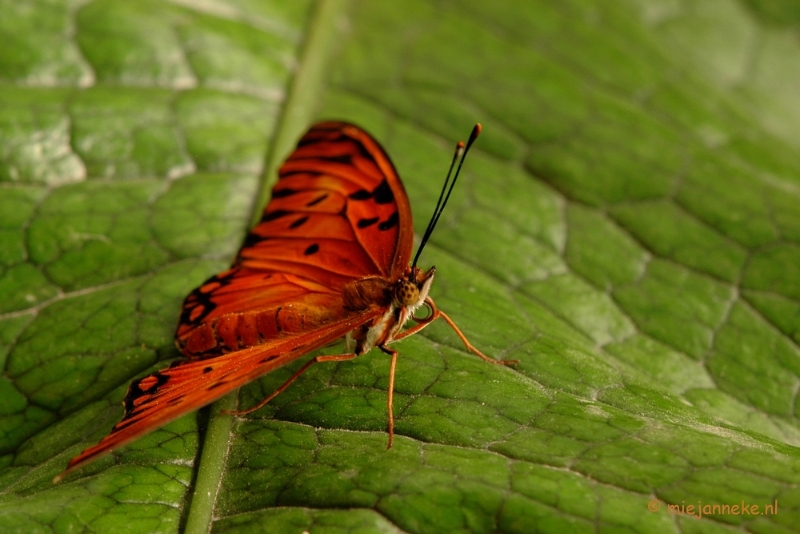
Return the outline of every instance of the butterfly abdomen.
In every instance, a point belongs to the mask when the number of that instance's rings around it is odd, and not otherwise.
[[[212,357],[258,345],[290,335],[304,332],[324,325],[336,318],[342,312],[329,304],[329,295],[319,295],[318,298],[309,298],[302,302],[289,302],[284,305],[251,312],[226,314],[205,322],[193,330],[179,343],[184,355],[192,359]]]

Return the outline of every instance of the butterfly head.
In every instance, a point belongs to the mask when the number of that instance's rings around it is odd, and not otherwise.
[[[435,266],[426,271],[416,267],[409,267],[403,277],[395,284],[393,298],[395,306],[411,307],[414,310],[423,304],[428,294],[434,278],[435,270]]]

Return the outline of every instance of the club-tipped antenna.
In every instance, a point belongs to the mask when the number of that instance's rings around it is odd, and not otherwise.
[[[419,257],[437,224],[440,217],[449,199],[458,177],[469,149],[481,133],[482,127],[479,122],[474,127],[466,145],[461,140],[457,143],[455,152],[449,169],[435,208],[431,218],[424,233],[412,264],[412,272],[416,265]],[[451,183],[450,178],[455,167],[456,170]],[[456,161],[460,159],[456,169]]]

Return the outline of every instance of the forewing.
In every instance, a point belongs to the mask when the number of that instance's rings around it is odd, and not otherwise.
[[[296,149],[281,167],[278,180],[260,223],[248,234],[232,268],[209,279],[186,297],[176,337],[179,344],[198,326],[223,315],[271,308],[292,301],[302,300],[309,293],[341,294],[341,288],[348,282],[370,276],[398,279],[408,265],[413,244],[413,228],[409,203],[402,184],[388,156],[370,135],[354,125],[340,122],[324,122],[313,126],[300,140]]]
[[[70,461],[67,468],[56,480],[60,480],[68,473],[185,414],[205,406],[247,383],[310,352],[342,337],[348,332],[378,316],[381,310],[374,309],[340,320],[318,329],[206,360],[183,361],[175,365],[134,381],[130,386],[124,402],[125,416],[100,443],[87,449]]]
[[[340,287],[349,280],[371,275],[395,278],[407,267],[413,244],[413,228],[409,203],[401,182],[389,158],[377,142],[368,134],[354,125],[338,122],[325,122],[313,126],[299,142],[297,148],[279,170],[279,178],[260,223],[250,232],[244,248],[239,253],[238,264],[249,268],[293,273],[309,278],[329,287]]]

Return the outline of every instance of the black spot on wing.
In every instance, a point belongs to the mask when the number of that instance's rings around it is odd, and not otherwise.
[[[261,219],[261,222],[266,222],[278,219],[279,218],[287,215],[291,212],[284,210],[274,210],[276,211],[269,212],[264,214]]]
[[[293,222],[289,227],[291,229],[297,228],[307,222],[307,221],[309,217],[307,216],[303,216]]]
[[[158,390],[158,389],[169,381],[169,377],[159,372],[157,372],[134,381],[130,385],[124,400],[126,417],[137,407],[147,403],[150,399],[146,399],[137,405],[136,401],[143,397],[152,397]]]
[[[390,187],[387,180],[385,178],[377,188],[372,192],[372,196],[377,204],[386,204],[390,203],[394,201],[394,197]]]
[[[352,157],[348,154],[342,154],[344,155],[328,156],[324,156],[320,158],[326,161],[341,163],[352,165]]]
[[[312,137],[305,136],[299,140],[297,144],[297,148],[299,148],[315,144],[321,141],[322,140],[314,137]]]
[[[209,373],[214,369],[211,367],[206,367],[203,369],[203,373],[205,374]]]
[[[294,161],[315,160],[319,160],[328,162],[341,163],[351,165],[352,163],[352,157],[346,153],[341,155],[327,156],[323,156],[319,155],[306,157],[291,157],[290,160]]]
[[[366,190],[362,189],[348,195],[350,199],[360,201],[371,199],[373,194]]]
[[[143,393],[150,394],[157,393],[158,389],[169,381],[169,377],[159,372],[156,372],[133,382]]]
[[[253,246],[261,242],[269,239],[269,237],[261,236],[251,232],[246,237],[242,245],[242,248],[248,248]]]
[[[217,306],[206,297],[207,302],[204,303],[195,301],[190,303],[188,301],[195,293],[191,293],[188,298],[182,309],[179,321],[182,324],[196,325],[201,323],[203,319],[211,313],[211,312]],[[193,320],[192,317],[193,313],[198,306],[202,309],[201,313]]]
[[[274,190],[272,194],[272,198],[282,198],[290,196],[299,192],[293,189],[288,188],[284,188],[279,190]]]
[[[377,167],[377,163],[374,157],[359,140],[351,138],[348,140],[353,143],[359,152],[360,156],[376,164]]]
[[[321,202],[327,198],[328,197],[328,193],[326,193],[311,201],[306,204],[306,207],[311,207]]]
[[[131,425],[135,420],[136,419],[123,419],[123,420],[119,422],[112,428],[112,432],[116,432],[122,430],[127,427]]]
[[[399,217],[398,212],[394,212],[386,221],[381,222],[378,226],[379,230],[386,231],[396,226],[399,221]]]
[[[301,175],[313,178],[320,177],[323,173],[317,171],[307,170],[286,170],[284,171],[279,171],[279,178],[283,179],[288,178],[295,175]]]
[[[360,228],[366,228],[372,225],[373,225],[379,221],[379,217],[375,217],[373,218],[366,218],[360,219],[357,223],[357,227]]]
[[[311,255],[316,253],[319,249],[319,245],[317,244],[311,244],[304,252],[305,255]]]
[[[327,137],[319,141],[331,144],[340,145],[342,151],[349,151],[355,148],[358,152],[360,157],[371,161],[375,164],[375,158],[364,145],[360,140],[354,137],[350,137],[349,135],[340,133],[336,138]],[[330,159],[336,156],[328,156]]]
[[[312,145],[319,143],[325,143],[341,145],[345,148],[355,147],[361,157],[368,159],[374,162],[374,157],[366,148],[361,141],[346,134],[337,128],[327,129],[315,128],[316,132],[325,132],[325,134],[318,136],[307,136],[303,138],[298,142],[297,147],[299,148]]]
[[[234,277],[235,271],[229,271],[228,274],[221,276],[217,275],[213,276],[207,280],[199,287],[192,291],[186,298],[181,312],[180,321],[181,324],[199,325],[217,306],[212,299],[214,291],[220,287],[223,287],[232,283]],[[211,290],[203,290],[210,284],[216,284],[215,288]],[[192,319],[198,306],[201,310],[201,313]]]

